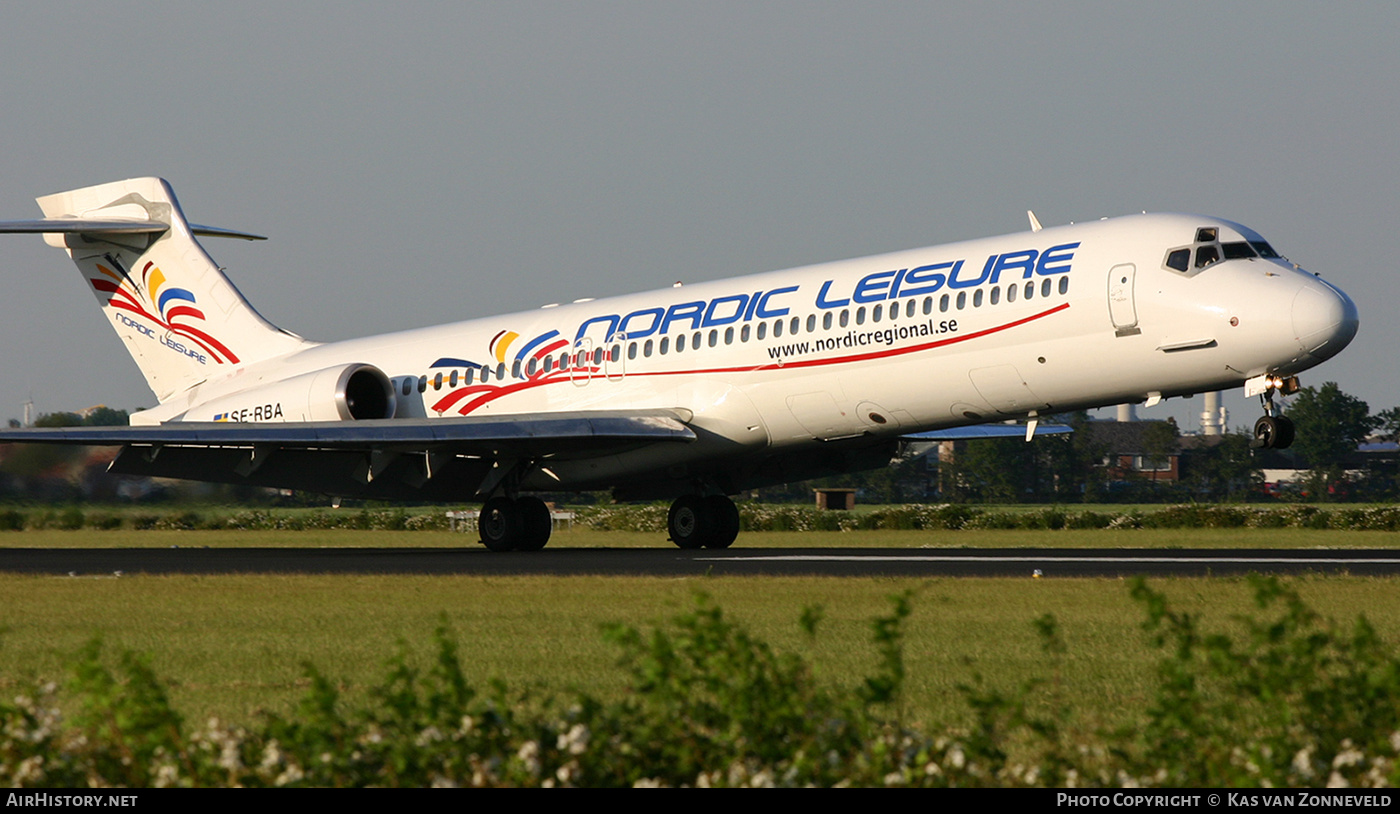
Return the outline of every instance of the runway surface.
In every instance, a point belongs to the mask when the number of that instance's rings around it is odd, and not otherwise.
[[[548,549],[539,552],[499,554],[480,549],[260,548],[0,549],[0,572],[78,576],[156,574],[223,574],[246,573],[295,574],[626,575],[675,577],[704,575],[966,577],[1016,576],[1071,577],[1239,575],[1244,573],[1389,575],[1400,574],[1400,550],[1236,549],[779,549],[741,548],[722,551],[684,551],[677,549]]]

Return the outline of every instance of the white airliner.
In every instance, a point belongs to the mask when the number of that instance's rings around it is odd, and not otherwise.
[[[732,494],[755,487],[887,465],[904,435],[1025,418],[1028,439],[1043,414],[1243,387],[1264,402],[1255,445],[1286,447],[1293,425],[1274,412],[1273,395],[1297,388],[1296,374],[1340,353],[1357,331],[1357,310],[1345,293],[1280,256],[1258,233],[1236,223],[1198,215],[1144,214],[1042,229],[1033,214],[1028,232],[564,305],[348,341],[320,344],[275,327],[256,313],[195,240],[195,236],[257,237],[188,223],[164,180],[143,177],[38,198],[45,219],[0,223],[0,231],[42,233],[49,244],[66,250],[159,400],[157,407],[133,414],[130,428],[8,429],[0,440],[121,445],[114,472],[310,490],[337,496],[424,501],[484,500],[480,538],[493,550],[532,550],[547,544],[550,513],[532,491],[612,489],[619,500],[670,498],[669,537],[682,548],[729,546],[740,529]]]

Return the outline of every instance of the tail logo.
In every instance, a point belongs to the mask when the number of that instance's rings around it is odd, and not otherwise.
[[[167,334],[159,338],[162,344],[202,363],[206,355],[218,364],[239,363],[239,358],[222,343],[196,325],[204,323],[205,316],[191,291],[169,284],[160,268],[148,261],[141,271],[141,281],[137,281],[109,254],[106,258],[110,266],[96,263],[96,269],[102,276],[89,279],[94,289],[110,295],[107,306],[133,313],[165,329]],[[183,337],[203,350],[203,354],[171,336]],[[125,324],[139,326],[123,314],[116,317]]]

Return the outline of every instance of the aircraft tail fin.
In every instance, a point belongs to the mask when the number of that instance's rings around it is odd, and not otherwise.
[[[97,298],[105,314],[160,401],[235,368],[314,344],[274,326],[257,313],[195,239],[195,235],[262,239],[252,234],[188,224],[169,185],[160,178],[138,178],[53,194],[37,199],[46,217],[42,220],[0,223],[0,232],[39,232],[50,245],[66,249]]]

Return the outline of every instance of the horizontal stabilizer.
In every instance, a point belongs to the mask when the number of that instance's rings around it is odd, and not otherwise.
[[[0,233],[54,233],[106,235],[132,234],[157,234],[165,232],[171,228],[169,223],[145,219],[101,219],[56,218],[30,220],[0,221]],[[266,240],[265,236],[240,231],[187,223],[191,232],[198,236],[237,238],[247,240]]]

